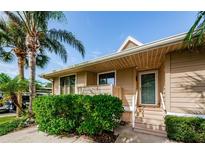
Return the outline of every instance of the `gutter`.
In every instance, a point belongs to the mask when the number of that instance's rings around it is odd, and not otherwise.
[[[40,77],[41,77],[45,78],[46,76],[53,75],[60,73],[66,70],[70,70],[74,69],[81,68],[96,64],[102,62],[104,62],[112,60],[119,58],[120,58],[131,55],[138,52],[140,53],[144,52],[149,49],[152,49],[160,47],[171,44],[178,43],[184,39],[186,35],[186,33],[181,33],[183,34],[180,34],[163,39],[158,40],[150,43],[135,47],[125,50],[122,52],[115,53],[92,60],[69,66],[69,67],[63,69],[55,70],[51,72],[41,74]]]

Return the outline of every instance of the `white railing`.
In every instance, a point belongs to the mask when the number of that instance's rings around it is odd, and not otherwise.
[[[137,100],[138,96],[138,92],[137,90],[135,96],[132,97],[132,126],[134,129],[135,125],[135,113],[137,109]]]
[[[167,113],[165,104],[163,96],[163,95],[160,91],[160,95],[162,108],[165,114]]]
[[[93,95],[104,94],[108,94],[112,95],[113,91],[113,85],[94,85],[90,86],[78,87],[78,94],[89,95]]]

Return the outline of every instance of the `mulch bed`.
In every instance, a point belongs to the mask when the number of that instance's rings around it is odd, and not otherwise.
[[[103,133],[98,135],[92,136],[92,137],[95,142],[102,143],[114,143],[116,140],[118,136],[119,135],[115,135],[114,132],[103,132]]]

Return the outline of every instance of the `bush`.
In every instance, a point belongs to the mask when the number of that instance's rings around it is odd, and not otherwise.
[[[174,140],[182,142],[205,142],[205,119],[194,117],[184,117],[170,116],[170,115],[165,117],[165,121],[167,134],[168,138]]]
[[[81,134],[93,135],[98,134],[104,131],[112,131],[119,123],[123,111],[122,101],[115,97],[107,95],[86,96],[80,95],[60,95],[58,96],[45,96],[39,97],[34,100],[34,111],[36,119],[37,124],[39,125],[39,129],[46,132],[50,134],[59,134],[75,132]]]
[[[15,119],[11,121],[10,121],[0,124],[0,136],[4,135],[10,132],[15,130],[16,129],[24,127],[24,122],[27,120],[24,118],[18,118],[20,119]]]

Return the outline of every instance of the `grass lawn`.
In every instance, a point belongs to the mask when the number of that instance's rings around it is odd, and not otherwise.
[[[5,117],[0,117],[0,124],[7,122],[8,122],[15,119],[17,117],[15,116],[9,116]]]

